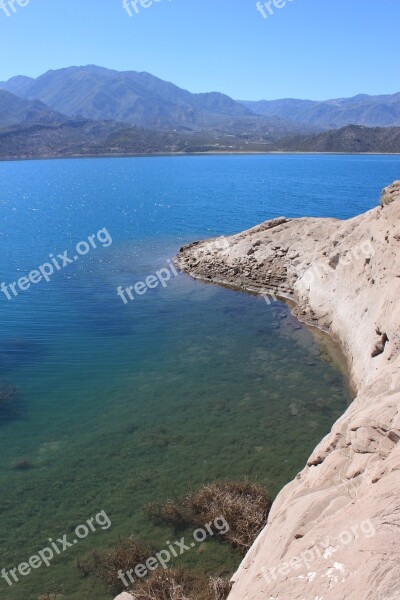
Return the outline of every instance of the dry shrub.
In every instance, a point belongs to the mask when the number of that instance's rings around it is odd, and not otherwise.
[[[97,571],[100,577],[106,585],[117,593],[125,590],[125,588],[122,582],[118,577],[118,573],[121,569],[125,573],[134,568],[139,564],[144,564],[148,558],[154,555],[154,549],[137,540],[129,538],[125,540],[121,540],[115,548],[109,552],[104,554],[94,554],[94,559]]]
[[[218,536],[234,547],[245,553],[249,548],[266,523],[271,504],[271,500],[266,489],[255,483],[244,480],[243,481],[219,482],[203,486],[196,492],[190,492],[180,501],[169,500],[164,505],[154,504],[147,509],[151,518],[158,524],[164,523],[172,526],[177,529],[189,526],[201,527],[221,516],[225,519],[229,526],[229,530],[225,533]]]
[[[195,583],[195,579],[182,569],[166,569],[168,570],[158,569],[152,576],[135,587],[132,593],[134,600],[193,600],[192,594]]]
[[[208,590],[209,598],[206,600],[225,600],[227,599],[231,589],[231,584],[229,579],[219,577],[217,578],[210,578],[209,583]]]
[[[228,580],[220,578],[211,578],[207,581],[206,576],[196,576],[192,575],[183,569],[171,569],[163,570],[159,569],[149,578],[138,585],[130,592],[135,600],[226,600],[230,590],[230,585]]]

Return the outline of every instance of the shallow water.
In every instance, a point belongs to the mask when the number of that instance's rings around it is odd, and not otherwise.
[[[38,569],[10,588],[0,579],[0,598],[36,598],[43,592],[61,592],[70,600],[111,598],[94,574],[84,578],[75,565],[96,550],[111,548],[120,536],[137,535],[163,548],[172,531],[151,525],[143,510],[149,502],[179,494],[208,480],[248,476],[267,486],[273,495],[300,470],[317,442],[325,435],[348,402],[346,383],[311,334],[293,319],[287,306],[203,283],[179,275],[125,305],[116,294],[117,286],[127,287],[166,266],[182,243],[215,235],[233,233],[280,214],[350,217],[375,205],[381,187],[397,177],[400,157],[292,156],[253,156],[102,159],[0,163],[0,244],[1,280],[10,283],[47,261],[50,253],[73,252],[76,243],[105,227],[114,243],[98,248],[10,301],[1,293],[0,377],[19,388],[14,410],[0,410],[0,528],[1,568],[17,566],[46,545],[49,537],[55,540],[104,509],[112,521],[112,528],[95,532],[54,560],[51,567]],[[194,548],[179,563],[214,572],[233,571],[241,556],[223,546],[210,541],[200,555]]]

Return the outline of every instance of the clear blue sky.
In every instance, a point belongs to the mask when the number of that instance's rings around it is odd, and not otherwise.
[[[361,93],[391,93],[400,91],[400,34],[400,0],[292,0],[265,19],[256,11],[256,0],[160,0],[130,17],[122,7],[122,0],[30,0],[26,7],[17,7],[17,12],[8,18],[0,8],[0,81],[17,74],[37,76],[45,71],[75,65],[95,64],[120,70],[146,71],[194,92],[219,90],[237,99],[269,99],[289,97],[320,99],[349,96]],[[7,5],[10,0],[1,0]]]

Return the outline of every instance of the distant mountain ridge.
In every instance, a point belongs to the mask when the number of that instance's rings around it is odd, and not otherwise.
[[[389,127],[400,126],[400,93],[390,95],[370,96],[363,93],[352,98],[345,98],[323,101],[300,100],[294,99],[250,101],[240,101],[244,106],[255,113],[270,119],[277,118],[290,119],[293,123],[318,127],[322,129],[335,129],[350,125],[358,125],[372,127]]]
[[[38,99],[53,109],[70,117],[81,116],[88,119],[99,120],[110,120],[127,123],[134,126],[158,129],[188,129],[186,130],[239,127],[244,130],[265,127],[265,120],[226,95],[216,92],[200,94],[193,94],[146,72],[120,72],[91,65],[84,67],[73,67],[48,72],[36,79],[19,76],[0,83],[0,88],[15,94],[26,100]]]
[[[36,78],[17,76],[0,83],[0,89],[8,91],[25,100],[39,100],[52,110],[70,117],[81,117],[94,120],[109,120],[126,123],[133,126],[162,130],[175,130],[188,131],[211,130],[230,131],[235,134],[249,132],[270,133],[280,135],[287,133],[310,133],[320,130],[341,128],[351,124],[372,127],[389,127],[400,126],[400,93],[390,95],[372,96],[361,94],[352,98],[345,98],[323,101],[289,99],[252,101],[237,101],[224,94],[217,92],[195,94],[145,72],[127,71],[122,72],[93,65],[72,67],[50,71]]]

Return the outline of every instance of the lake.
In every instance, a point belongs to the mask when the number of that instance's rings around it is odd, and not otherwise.
[[[40,567],[10,587],[0,579],[0,596],[12,600],[59,592],[70,600],[105,600],[112,597],[93,572],[84,577],[76,562],[90,560],[93,551],[108,550],[122,537],[137,536],[162,548],[174,533],[149,521],[144,508],[151,502],[176,496],[211,480],[250,478],[266,486],[274,496],[304,465],[309,455],[350,401],[345,379],[332,360],[328,344],[317,340],[308,329],[298,324],[285,305],[195,281],[171,271],[167,281],[124,304],[116,289],[126,288],[168,268],[180,246],[193,240],[235,233],[273,217],[323,216],[349,218],[376,206],[382,187],[399,178],[400,156],[289,155],[162,157],[0,162],[0,250],[1,280],[7,287],[0,295],[0,379],[3,392],[11,394],[13,400],[0,403],[0,568],[12,569],[55,540],[104,510],[113,525],[94,531],[52,561],[50,568]],[[188,551],[178,564],[215,573],[231,573],[242,557],[228,547],[211,541],[201,550]]]

